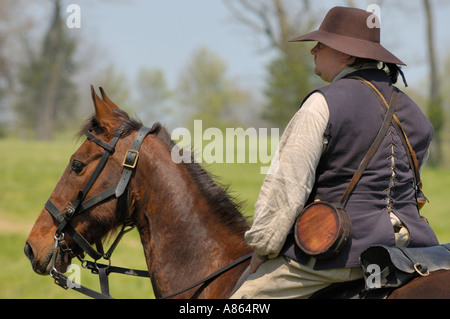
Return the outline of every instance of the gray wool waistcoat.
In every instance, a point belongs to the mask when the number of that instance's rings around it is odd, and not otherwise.
[[[394,213],[408,229],[410,236],[408,247],[418,247],[438,245],[438,241],[431,227],[420,218],[416,200],[413,175],[404,147],[395,128],[391,125],[381,145],[348,199],[345,209],[349,214],[352,222],[352,238],[339,255],[330,259],[316,261],[314,269],[326,269],[359,266],[359,255],[369,247],[376,244],[395,246],[394,230],[390,218],[390,212]],[[315,91],[323,94],[329,106],[330,118],[324,134],[327,138],[328,142],[317,168],[315,182],[307,204],[317,199],[337,203],[344,192],[358,166],[378,133],[385,116],[385,109],[371,90],[357,79],[348,78],[352,76],[359,76],[371,82],[383,95],[389,104],[394,85],[383,70],[370,69],[357,71],[333,83]],[[400,120],[421,166],[433,136],[433,127],[416,103],[411,100],[407,95],[400,91],[397,97],[396,115]],[[309,257],[296,246],[292,230],[288,235],[281,253],[302,263],[308,262]],[[426,194],[426,184],[424,190]]]

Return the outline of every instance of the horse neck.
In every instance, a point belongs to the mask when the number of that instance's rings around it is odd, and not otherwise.
[[[243,232],[237,233],[233,229],[222,224],[219,218],[201,192],[182,164],[178,165],[172,161],[166,150],[153,141],[143,145],[140,157],[140,167],[150,168],[138,170],[133,181],[131,194],[134,202],[136,220],[136,224],[139,231],[155,295],[158,298],[177,292],[204,278],[233,260],[247,254],[250,250],[244,241]],[[199,297],[212,298],[224,298],[228,296],[246,265],[244,264],[221,276],[206,288]],[[191,297],[197,289],[192,290],[178,296],[184,298]]]

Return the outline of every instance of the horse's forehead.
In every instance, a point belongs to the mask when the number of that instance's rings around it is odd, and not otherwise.
[[[104,150],[97,145],[93,142],[92,143],[89,139],[85,139],[85,140],[75,152],[73,153],[72,158],[76,158],[80,159],[82,158],[87,159],[91,157],[94,157],[99,154],[104,152]]]

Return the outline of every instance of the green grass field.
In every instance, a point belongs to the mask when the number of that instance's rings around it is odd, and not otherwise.
[[[0,298],[83,298],[82,295],[70,290],[64,290],[54,284],[49,276],[39,276],[32,271],[30,264],[23,252],[24,245],[33,224],[67,164],[71,154],[76,150],[77,144],[72,141],[40,142],[5,139],[0,139]],[[450,241],[450,223],[446,201],[450,187],[450,169],[431,170],[426,168],[423,173],[424,189],[430,201],[425,207],[422,212],[429,220],[442,243]],[[246,202],[243,212],[246,216],[251,216],[264,176],[260,174],[260,164],[211,164],[208,169],[219,178],[222,183],[229,184],[233,195]],[[112,274],[110,278],[110,287],[112,296],[118,298],[152,298],[153,295],[149,279]],[[133,231],[126,235],[115,252],[112,261],[114,265],[145,269],[145,261],[137,232]],[[80,283],[95,290],[99,290],[98,278],[83,269]]]

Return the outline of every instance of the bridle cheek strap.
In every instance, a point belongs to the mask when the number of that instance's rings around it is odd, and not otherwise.
[[[123,168],[122,175],[116,188],[115,195],[118,199],[124,192],[129,183],[133,172],[137,164],[139,156],[139,151],[144,140],[147,135],[152,132],[154,128],[142,127],[137,133],[135,137],[131,147],[126,153],[122,164]]]
[[[73,217],[97,205],[114,196],[119,198],[124,195],[137,164],[140,148],[146,136],[154,130],[154,128],[142,127],[137,133],[131,147],[126,153],[123,163],[123,172],[118,184],[86,200],[84,199],[99,176],[105,165],[110,155],[114,153],[116,144],[124,131],[120,127],[109,144],[101,140],[90,132],[85,132],[88,139],[105,149],[105,153],[102,156],[96,168],[83,189],[79,191],[78,196],[65,213],[62,213],[50,199],[46,202],[45,207],[48,211],[59,223],[55,236],[59,237],[63,232],[67,232],[78,245],[93,259],[97,260],[103,257],[108,257],[103,252],[97,252],[92,246],[70,223]],[[112,251],[108,251],[107,255],[111,255]]]

